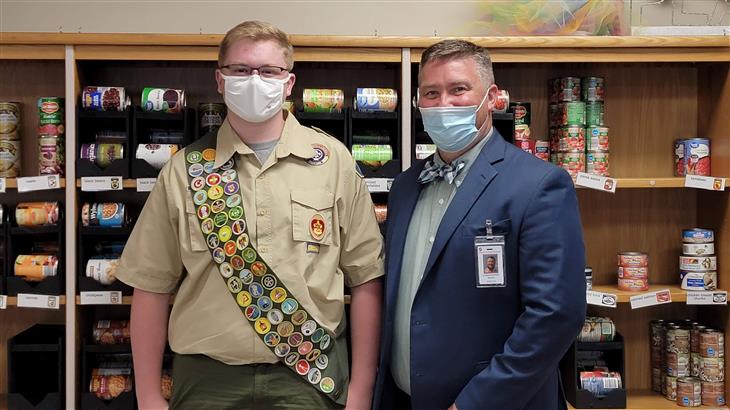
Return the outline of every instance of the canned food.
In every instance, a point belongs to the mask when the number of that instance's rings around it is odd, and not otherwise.
[[[725,386],[724,382],[709,382],[701,381],[702,393],[702,404],[706,406],[723,406],[726,404],[725,395]]]
[[[685,143],[685,139],[678,139],[674,141],[674,176],[685,176],[685,166],[686,168],[684,157]]]
[[[606,177],[610,176],[609,156],[609,152],[588,152],[586,155],[586,173],[594,175],[598,175]]]
[[[529,125],[525,124],[518,124],[520,125],[515,125],[514,134],[514,139],[517,140],[526,140],[531,139],[531,133]]]
[[[124,226],[127,222],[125,204],[121,203],[83,203],[81,214],[82,225],[86,227],[89,226],[95,226],[111,228],[116,228]]]
[[[564,77],[555,79],[549,81],[550,97],[550,102],[571,101],[580,101],[581,97],[581,79],[578,77]]]
[[[523,151],[531,154],[535,154],[535,147],[536,141],[531,139],[516,139],[513,144]]]
[[[148,87],[143,89],[141,100],[141,106],[144,111],[158,111],[170,113],[175,113],[180,112],[186,107],[185,91],[177,89],[155,88]]]
[[[677,393],[677,377],[671,376],[667,374],[664,380],[665,381],[664,386],[664,395],[667,399],[672,401],[676,401]]]
[[[154,168],[160,170],[172,157],[180,148],[180,146],[176,144],[141,144],[137,146],[136,157],[138,159],[144,160]]]
[[[609,127],[592,126],[587,128],[586,133],[586,150],[589,152],[609,152]]]
[[[559,153],[558,158],[561,167],[567,170],[569,174],[577,176],[577,172],[583,172],[585,169],[585,153],[581,152],[577,152],[565,152]]]
[[[651,367],[661,369],[662,367],[662,357],[664,353],[663,349],[660,347],[656,347],[652,346],[650,352],[651,350]]]
[[[509,92],[506,90],[501,90],[501,89],[497,91],[497,95],[493,112],[506,113],[509,107]]]
[[[382,223],[386,222],[387,218],[387,205],[383,204],[375,204],[373,205],[375,213],[377,223]]]
[[[682,251],[684,255],[698,256],[709,255],[714,255],[715,251],[713,242],[709,242],[711,243],[697,244],[687,243],[683,244]]]
[[[586,122],[585,115],[585,111],[586,107],[584,102],[569,102],[565,103],[560,103],[559,106],[560,126],[573,125],[578,125],[585,126]]]
[[[690,355],[690,375],[693,377],[699,377],[700,373],[701,358],[700,354],[695,352],[691,352]]]
[[[585,101],[604,101],[605,89],[604,82],[604,78],[600,77],[584,77],[581,82],[582,94],[582,99]]]
[[[666,371],[668,376],[679,377],[690,377],[690,353],[684,353],[666,352],[667,360],[667,367]]]
[[[626,267],[618,266],[618,277],[624,279],[648,279],[648,267]]]
[[[127,107],[131,105],[130,99],[123,87],[106,87],[88,86],[83,88],[81,101],[83,108],[90,111],[124,111]]]
[[[593,275],[593,269],[590,267],[586,267],[584,271],[585,273],[586,284],[586,288],[587,290],[591,290],[592,289]]]
[[[334,112],[339,113],[342,111],[344,104],[344,91],[340,89],[304,89],[302,99],[304,112]]]
[[[649,291],[649,286],[648,279],[626,279],[618,278],[618,289],[624,291]]]
[[[684,156],[685,160],[685,171],[686,175],[690,175],[711,176],[710,144],[710,140],[706,138],[693,138],[685,140]]]
[[[120,144],[84,144],[81,146],[80,159],[87,160],[93,162],[101,168],[105,168],[111,164],[115,160],[124,158],[124,145]]]
[[[680,271],[681,288],[684,290],[694,291],[715,290],[717,289],[717,272],[715,271],[696,272],[686,271]]]
[[[651,347],[658,347],[662,349],[664,348],[664,334],[665,336],[664,327],[665,321],[660,319],[650,321],[650,325]]]
[[[509,105],[509,109],[513,112],[514,118],[514,122],[515,126],[520,125],[530,125],[531,121],[531,102],[510,102]]]
[[[682,377],[677,379],[677,396],[676,401],[677,405],[685,407],[697,407],[701,406],[701,383],[699,379],[691,377]]]
[[[369,165],[376,166],[380,166],[386,162],[393,159],[392,147],[389,145],[369,145],[357,144],[352,146],[352,157],[357,161],[361,161]]]
[[[683,243],[714,243],[714,232],[713,230],[698,228],[692,228],[683,230],[682,235],[683,239]]]
[[[56,225],[59,220],[59,202],[23,202],[25,203],[20,203],[16,206],[15,215],[17,225],[27,227],[33,226]]]
[[[641,252],[619,252],[618,255],[618,266],[627,267],[648,267],[648,254]]]
[[[397,109],[398,95],[396,89],[386,88],[356,88],[356,95],[353,102],[353,106],[356,111],[365,112],[393,112]]]
[[[31,282],[39,282],[43,280],[47,277],[56,276],[58,268],[58,258],[54,255],[18,255],[15,260],[14,271],[15,276],[21,277],[25,280]]]
[[[558,147],[558,151],[585,151],[585,145],[586,129],[581,126],[569,126],[561,128],[559,132]]]
[[[92,258],[87,261],[86,270],[85,269],[86,276],[91,278],[103,285],[109,285],[116,281],[115,275],[118,264],[118,259],[98,259]]]
[[[434,154],[437,150],[436,144],[416,144],[416,159],[424,159]]]
[[[690,330],[687,328],[683,328],[678,325],[674,325],[669,327],[666,333],[665,345],[665,349],[667,352],[680,353],[690,353]]]
[[[22,152],[21,151],[21,140],[10,140],[0,139],[0,177],[13,178],[20,176]]]
[[[577,338],[578,342],[609,342],[614,340],[616,331],[615,324],[610,318],[602,317],[586,317],[584,324]]]
[[[580,372],[581,389],[589,391],[596,397],[605,397],[611,390],[620,389],[622,388],[622,382],[620,373],[616,372],[587,371]]]
[[[0,102],[0,134],[9,134],[16,133],[20,128],[21,103],[17,102]]]
[[[712,329],[704,329],[700,334],[700,339],[699,343],[700,347],[699,351],[701,356],[705,358],[713,358],[724,357],[724,335],[722,332]]]
[[[91,376],[90,387],[90,392],[95,394],[95,396],[102,400],[111,400],[116,398],[123,393],[132,391],[132,381],[131,370],[129,374],[94,374]],[[118,371],[120,369],[114,369]]]
[[[587,102],[585,108],[586,122],[587,126],[604,126],[604,106],[602,102]]]
[[[549,161],[550,157],[549,141],[543,140],[535,140],[535,150],[534,155],[539,158],[545,161]]]
[[[652,368],[652,391],[657,392],[661,392],[662,390],[662,374],[661,369],[657,368]]]
[[[682,255],[680,258],[680,270],[687,271],[715,271],[717,268],[717,262],[715,256],[686,256]]]
[[[56,175],[63,176],[65,173],[65,151],[63,138],[57,135],[45,135],[39,137],[39,171],[40,175]]]
[[[552,103],[548,105],[548,110],[549,128],[556,128],[561,126],[559,105],[556,103]]]
[[[64,125],[65,121],[64,106],[64,99],[60,97],[42,97],[38,99],[37,105],[39,113],[39,135],[60,135],[65,133],[65,129]]]
[[[98,320],[95,325],[92,333],[93,339],[96,344],[103,344],[107,345],[112,344],[126,344],[130,343],[130,332],[129,321],[125,320]]]
[[[700,332],[707,327],[703,325],[696,324],[691,326],[690,333],[690,351],[694,353],[699,353],[699,338]]]
[[[704,357],[700,357],[700,373],[699,378],[703,381],[717,382],[724,381],[724,358],[719,357],[711,358]]]
[[[227,112],[225,104],[219,103],[200,103],[198,107],[199,113],[199,122],[200,126],[199,131],[199,136],[203,136],[209,133],[216,133],[222,124],[226,116]]]

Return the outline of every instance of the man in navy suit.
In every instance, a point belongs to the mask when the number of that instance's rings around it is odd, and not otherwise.
[[[576,195],[571,178],[565,171],[523,152],[505,141],[491,125],[497,91],[487,51],[464,40],[445,40],[430,47],[422,55],[419,74],[419,106],[425,129],[437,146],[438,154],[414,165],[395,180],[389,198],[386,262],[385,315],[374,407],[385,409],[541,409],[565,409],[557,364],[582,327],[585,316],[584,246]],[[495,274],[485,269],[485,255],[495,256]]]

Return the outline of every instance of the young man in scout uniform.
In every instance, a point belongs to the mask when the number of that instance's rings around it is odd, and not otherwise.
[[[419,76],[419,101],[424,127],[437,146],[438,153],[408,169],[395,180],[389,197],[386,247],[387,271],[384,323],[375,407],[386,409],[528,409],[541,410],[565,408],[559,385],[558,362],[583,326],[585,312],[584,247],[576,195],[571,178],[565,171],[523,152],[505,141],[493,127],[491,113],[497,97],[490,57],[482,48],[463,40],[447,40],[429,47],[422,55]],[[493,272],[484,273],[485,266],[484,256],[493,256]]]
[[[135,288],[131,316],[132,343],[139,408],[164,408],[167,404],[160,394],[161,365],[167,336],[174,353],[172,408],[313,408],[370,408],[376,369],[380,319],[382,260],[382,242],[369,194],[346,147],[331,137],[300,125],[294,117],[281,109],[294,84],[292,49],[285,33],[265,22],[244,22],[228,32],[221,43],[216,80],[228,108],[228,117],[216,135],[208,135],[187,147],[162,169],[121,258],[117,278]],[[352,371],[348,369],[343,287],[351,287]],[[169,294],[176,294],[168,325]]]

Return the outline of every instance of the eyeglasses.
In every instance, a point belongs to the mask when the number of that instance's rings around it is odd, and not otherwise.
[[[258,67],[252,67],[242,64],[230,64],[224,66],[218,67],[227,75],[243,77],[247,77],[253,74],[254,71],[258,72],[260,76],[267,78],[272,78],[279,77],[282,73],[290,71],[285,68],[276,66],[271,66],[267,65]]]

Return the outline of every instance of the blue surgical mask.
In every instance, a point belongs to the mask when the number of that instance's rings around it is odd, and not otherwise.
[[[439,150],[451,153],[458,152],[469,146],[476,138],[479,131],[476,126],[476,114],[486,100],[487,95],[486,93],[479,106],[432,107],[428,108],[419,107],[422,117],[424,128]]]

